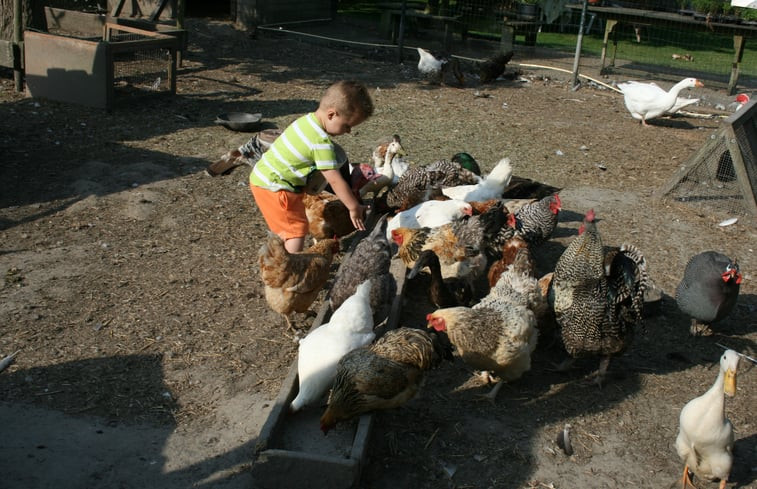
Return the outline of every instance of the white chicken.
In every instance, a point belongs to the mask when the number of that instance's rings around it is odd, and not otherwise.
[[[644,126],[648,126],[647,120],[663,115],[675,106],[680,92],[684,89],[705,86],[695,78],[686,78],[676,84],[667,92],[654,83],[645,83],[633,81],[617,84],[624,96],[624,104],[634,119],[640,120]]]
[[[320,399],[332,384],[335,376],[338,362],[347,353],[354,349],[371,343],[375,337],[373,330],[373,318],[370,303],[371,280],[369,279],[358,286],[355,293],[344,301],[332,314],[329,322],[315,329],[300,341],[298,355],[299,392],[290,405],[290,411],[295,412]]]
[[[512,176],[512,166],[509,158],[502,158],[487,176],[480,183],[469,185],[463,185],[452,187],[447,187],[442,189],[443,194],[452,199],[462,200],[467,202],[480,201],[484,201],[501,198],[505,188],[509,183]]]
[[[397,213],[388,223],[386,232],[387,234],[387,239],[392,240],[392,230],[401,227],[416,229],[423,227],[434,228],[460,219],[464,216],[471,216],[473,212],[472,206],[468,203],[460,200],[451,199],[449,200],[432,200],[420,203],[413,207],[404,211]]]
[[[445,53],[431,51],[418,47],[417,49],[419,56],[418,69],[421,74],[429,80],[442,85],[444,84],[444,74],[451,70],[459,85],[464,86],[465,82],[464,77],[460,69],[459,63],[457,59]]]
[[[676,449],[681,461],[685,463],[683,478],[683,487],[690,487],[689,470],[693,471],[697,477],[710,480],[720,479],[719,489],[724,489],[729,476],[733,460],[732,452],[734,441],[733,425],[725,415],[725,404],[724,395],[733,396],[736,392],[736,374],[740,357],[738,353],[732,350],[726,350],[720,360],[720,367],[718,375],[712,387],[704,394],[688,402],[681,411],[679,429],[676,441]]]
[[[372,157],[376,166],[376,170],[379,175],[375,179],[363,186],[360,190],[360,196],[363,197],[367,194],[372,192],[375,197],[384,187],[391,187],[397,184],[400,176],[406,172],[409,166],[405,161],[400,159],[405,153],[398,135],[394,135],[390,143],[386,145],[381,145],[373,151]],[[383,152],[383,161],[381,158],[380,152]]]

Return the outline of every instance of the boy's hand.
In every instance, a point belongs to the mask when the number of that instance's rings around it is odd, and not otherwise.
[[[337,196],[348,209],[352,224],[358,230],[365,230],[365,215],[367,206],[361,204],[353,193],[351,189],[338,170],[323,170],[322,173],[331,186]]]
[[[354,209],[350,211],[350,216],[353,226],[358,230],[365,230],[365,226],[364,223],[367,206],[363,205],[359,205]]]

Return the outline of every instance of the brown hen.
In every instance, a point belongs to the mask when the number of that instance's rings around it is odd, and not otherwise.
[[[336,376],[329,398],[327,408],[320,421],[322,431],[326,433],[338,423],[370,411],[399,407],[414,397],[420,388],[425,372],[440,361],[445,355],[444,347],[437,340],[434,333],[427,332],[420,329],[403,327],[389,331],[374,343],[354,350],[346,354],[338,363]]]
[[[303,199],[307,218],[309,222],[309,231],[315,242],[316,241],[329,238],[339,238],[347,235],[357,230],[352,223],[348,209],[334,194],[324,191],[316,195],[304,194]]]
[[[285,249],[283,239],[270,232],[266,241],[261,247],[258,256],[261,278],[264,284],[266,301],[273,310],[283,315],[289,328],[293,329],[289,316],[293,312],[303,313],[307,311],[329,278],[330,268],[334,255],[339,249],[338,241],[331,239],[324,239],[301,253],[290,253]]]

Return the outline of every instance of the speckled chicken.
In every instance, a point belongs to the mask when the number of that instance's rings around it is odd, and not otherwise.
[[[493,301],[487,306],[441,308],[427,315],[428,326],[440,332],[446,332],[458,356],[471,367],[487,372],[494,372],[499,379],[493,389],[485,397],[493,402],[503,383],[519,379],[531,366],[531,354],[536,346],[538,335],[535,316],[527,307],[505,301]]]
[[[515,252],[510,263],[499,277],[488,293],[475,307],[489,307],[498,302],[505,302],[525,306],[534,314],[540,334],[545,331],[551,333],[554,328],[553,316],[548,304],[546,291],[535,277],[534,262],[527,247],[518,246],[507,252]]]
[[[330,305],[332,310],[336,309],[349,297],[354,293],[357,287],[367,279],[371,279],[372,286],[370,294],[370,302],[374,315],[374,323],[378,323],[387,317],[391,304],[396,294],[397,286],[396,281],[390,271],[392,251],[385,234],[386,220],[385,215],[375,225],[369,234],[358,242],[351,254],[344,259],[335,277],[330,293]]]
[[[710,325],[723,319],[729,314],[737,303],[742,277],[736,261],[721,253],[713,251],[705,251],[690,258],[686,266],[683,277],[676,290],[676,301],[680,310],[692,318],[690,332],[694,335],[706,335],[713,334]]]
[[[339,422],[347,420],[370,411],[395,408],[404,404],[415,396],[422,384],[425,372],[446,356],[443,346],[438,342],[435,334],[420,329],[403,327],[391,330],[372,344],[357,349],[347,354],[340,360],[326,409],[320,420],[321,429],[325,434]]]
[[[557,263],[553,274],[549,299],[553,308],[565,349],[573,357],[596,355],[602,357],[595,381],[600,385],[606,373],[611,356],[621,353],[630,345],[635,328],[642,322],[643,296],[649,282],[645,259],[640,250],[633,245],[625,244],[618,248],[605,249],[595,221],[595,212],[591,210],[586,213],[578,235],[564,251]]]
[[[293,312],[303,313],[307,311],[329,278],[330,268],[334,255],[339,249],[339,243],[333,239],[324,239],[301,253],[290,253],[285,249],[283,239],[270,232],[266,241],[260,248],[258,258],[261,278],[264,284],[266,301],[273,310],[283,315],[289,328],[293,328],[289,316]]]
[[[438,187],[448,187],[469,184],[474,184],[480,181],[481,177],[457,163],[444,160],[439,160],[427,165],[410,167],[398,181],[397,185],[390,189],[384,196],[384,205],[391,209],[409,208],[421,202],[420,198],[433,188]]]

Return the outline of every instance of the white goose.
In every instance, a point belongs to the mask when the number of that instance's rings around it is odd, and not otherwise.
[[[730,472],[733,460],[732,450],[734,442],[733,426],[725,415],[725,404],[724,395],[734,396],[736,391],[736,374],[740,357],[738,353],[732,350],[726,350],[720,360],[720,370],[712,387],[704,394],[688,402],[681,411],[676,446],[677,453],[685,465],[682,482],[684,488],[692,486],[689,477],[689,469],[698,477],[709,480],[720,479],[719,489],[725,488]]]
[[[686,78],[673,86],[669,91],[665,91],[654,83],[645,83],[633,81],[617,84],[624,96],[625,106],[631,114],[633,118],[640,120],[643,125],[647,126],[647,120],[661,116],[667,112],[675,106],[680,92],[686,88],[703,87],[704,85],[700,81],[695,78]]]
[[[407,162],[399,161],[398,156],[402,156],[406,154],[401,144],[399,136],[395,135],[389,143],[385,145],[381,145],[373,151],[373,159],[376,166],[376,170],[380,175],[360,189],[360,196],[363,197],[370,192],[377,196],[379,191],[385,187],[396,185],[399,178],[408,168]],[[380,154],[383,150],[383,161]]]

